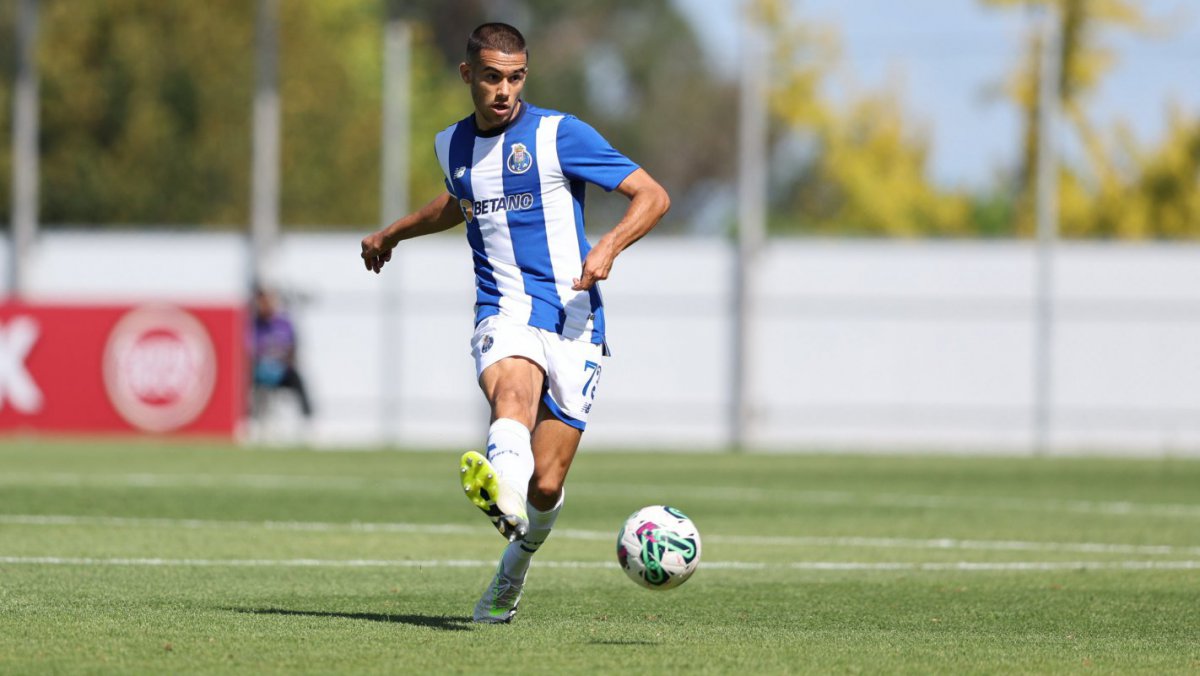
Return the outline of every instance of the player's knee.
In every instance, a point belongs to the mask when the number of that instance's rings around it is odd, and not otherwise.
[[[534,401],[532,395],[524,389],[516,387],[503,387],[496,390],[492,399],[492,407],[498,417],[510,417],[522,420],[529,417],[529,412],[534,408]]]
[[[528,500],[538,509],[543,510],[552,509],[557,502],[562,488],[563,482],[561,477],[539,476],[535,475],[530,483]]]

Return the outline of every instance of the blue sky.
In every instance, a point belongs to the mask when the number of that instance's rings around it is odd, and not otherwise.
[[[1031,17],[1024,9],[990,8],[975,0],[792,0],[799,18],[835,28],[841,39],[844,54],[840,70],[829,82],[830,95],[890,86],[899,90],[908,110],[927,127],[932,143],[931,172],[940,183],[951,185],[985,186],[1000,167],[1013,165],[1021,130],[1015,107],[994,91],[1014,68]],[[1103,35],[1118,61],[1087,105],[1088,114],[1100,129],[1110,129],[1119,120],[1126,121],[1144,143],[1160,138],[1165,127],[1167,104],[1173,100],[1193,115],[1200,115],[1200,2],[1184,0],[1143,0],[1144,13],[1164,25],[1164,36]],[[736,72],[739,47],[737,25],[739,0],[673,0],[709,45],[714,67],[732,78]],[[1063,149],[1069,156],[1079,153],[1078,145],[1068,138]]]

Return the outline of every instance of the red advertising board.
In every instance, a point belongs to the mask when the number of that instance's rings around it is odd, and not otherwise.
[[[0,431],[34,431],[84,433],[146,433],[233,436],[244,412],[245,364],[245,338],[241,308],[184,306],[157,303],[137,306],[0,304]]]

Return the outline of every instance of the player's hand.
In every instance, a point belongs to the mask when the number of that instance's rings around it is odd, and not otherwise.
[[[588,253],[583,263],[580,277],[573,279],[573,290],[582,291],[591,289],[596,282],[607,279],[609,275],[615,255],[608,246],[601,242]]]
[[[361,244],[362,250],[361,256],[367,270],[372,271],[378,274],[385,264],[392,258],[392,247],[386,241],[382,232],[375,232],[363,239]]]

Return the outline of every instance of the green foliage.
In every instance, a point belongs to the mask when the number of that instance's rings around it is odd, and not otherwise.
[[[1069,132],[1075,134],[1086,152],[1086,161],[1062,165],[1058,184],[1060,229],[1064,236],[1076,238],[1099,237],[1129,239],[1195,239],[1200,233],[1200,119],[1186,117],[1179,111],[1168,111],[1167,135],[1154,146],[1141,146],[1121,124],[1112,130],[1098,130],[1087,114],[1087,100],[1118,60],[1116,53],[1103,42],[1103,37],[1120,31],[1151,37],[1161,30],[1132,0],[1040,0],[1037,4],[1052,7],[1060,27],[1062,71],[1057,91]],[[1036,87],[1040,77],[1040,35],[1029,34],[1022,61],[1009,83],[1009,95],[1020,108],[1023,121],[1021,162],[1016,171],[1015,228],[1022,236],[1033,233],[1036,150],[1040,133]],[[988,5],[1025,7],[1027,0],[983,0]]]
[[[973,195],[971,199],[971,215],[968,222],[973,223],[978,236],[990,238],[1010,237],[1014,235],[1013,227],[1014,219],[1014,203],[1012,197],[1006,192],[997,190],[989,193]]]
[[[41,74],[41,217],[44,222],[86,224],[163,223],[244,224],[248,206],[250,144],[249,115],[253,77],[251,50],[254,5],[237,0],[217,0],[201,3],[118,0],[81,3],[70,0],[48,0],[41,4],[39,55]]]
[[[132,0],[80,3],[69,0],[43,1],[40,43],[42,131],[42,221],[85,225],[190,224],[244,228],[249,215],[255,4],[238,0],[196,3]],[[535,57],[530,99],[546,107],[583,114],[627,154],[652,164],[655,175],[680,193],[715,175],[730,178],[731,135],[706,133],[728,122],[727,105],[696,105],[694,93],[713,81],[694,65],[704,57],[691,32],[669,3],[623,1],[585,7],[553,2],[528,4],[538,18],[528,30]],[[283,121],[281,218],[286,227],[365,227],[379,219],[383,0],[331,0],[331,2],[280,2],[280,89]],[[414,206],[434,198],[444,184],[432,150],[433,135],[470,113],[470,99],[456,72],[467,30],[488,15],[479,3],[452,0],[404,6],[414,32],[409,195]],[[596,95],[588,89],[587,60],[603,49],[614,49],[629,84],[628,97],[608,114],[589,115]],[[11,20],[11,2],[0,9],[0,26]],[[726,84],[716,86],[724,99],[734,90]],[[616,218],[612,216],[595,220],[607,229]],[[0,79],[0,102],[11,89]]]
[[[382,4],[376,0],[339,0],[319,3],[282,3],[283,63],[281,93],[284,115],[282,220],[291,227],[326,228],[345,226],[360,229],[378,222],[381,160],[383,23]],[[470,98],[458,77],[457,66],[439,58],[430,33],[424,23],[411,23],[412,34],[410,107],[409,191],[412,208],[426,203],[444,190],[442,173],[432,149],[434,135],[470,112]]]
[[[905,237],[963,235],[972,233],[970,198],[966,195],[935,186],[927,175],[928,140],[905,114],[900,96],[892,92],[867,93],[839,106],[821,94],[821,84],[836,65],[838,48],[834,30],[804,24],[791,15],[787,4],[779,0],[761,0],[753,6],[758,22],[771,41],[772,96],[771,109],[777,123],[805,136],[814,145],[805,165],[772,206],[777,214],[772,221],[778,230],[841,234],[846,233]],[[789,221],[780,214],[794,214]]]
[[[738,83],[716,75],[701,44],[672,1],[623,0],[589,3],[531,0],[508,3],[502,12],[482,0],[336,0],[308,2],[281,1],[282,221],[288,228],[370,227],[379,215],[383,17],[392,2],[413,28],[410,171],[411,205],[423,204],[442,190],[442,176],[431,149],[434,134],[470,113],[470,100],[456,73],[468,30],[480,21],[501,18],[520,24],[531,44],[530,102],[581,116],[669,188],[676,205],[660,231],[683,230],[735,183]],[[243,229],[249,218],[255,3],[242,0],[105,0],[41,0],[39,59],[41,71],[41,217],[48,225],[192,224]],[[799,20],[784,0],[758,0],[752,7],[771,38],[771,139],[797,141],[805,148],[794,171],[771,175],[771,232],[901,236],[1022,236],[1031,234],[1038,42],[1032,33],[1007,90],[1025,120],[1019,164],[1008,177],[974,193],[939,185],[928,176],[929,133],[905,108],[900,91],[870,91],[835,100],[822,92],[840,64],[837,30]],[[1055,3],[1064,26],[1062,108],[1087,155],[1084,162],[1063,167],[1060,199],[1062,231],[1071,237],[1200,237],[1196,158],[1197,120],[1174,112],[1166,139],[1144,146],[1122,129],[1098,130],[1087,115],[1087,101],[1117,58],[1100,38],[1116,29],[1150,35],[1156,29],[1132,0],[1041,0]],[[0,221],[8,218],[11,177],[12,40],[0,40]],[[605,231],[626,207],[622,197],[589,195],[589,225]],[[0,3],[0,35],[12,35],[16,2]],[[988,4],[1023,8],[1026,0],[980,0]]]
[[[186,224],[244,229],[249,216],[252,102],[255,73],[254,50],[255,4],[237,0],[215,0],[198,3],[127,0],[81,3],[70,0],[43,0],[41,12],[41,215],[43,222],[85,225]],[[382,3],[372,0],[338,0],[318,3],[280,2],[280,87],[283,125],[281,219],[286,226],[363,228],[379,219],[382,39]],[[461,117],[461,95],[433,50],[430,35],[419,27],[415,30],[412,177],[414,198],[429,198],[441,185],[431,146],[432,133]],[[0,80],[0,121],[8,122],[11,65],[8,54],[0,54],[6,80]],[[1,141],[0,176],[8,186],[8,134]],[[12,2],[0,6],[0,28],[11,34]],[[6,208],[9,192],[5,189],[0,205]]]
[[[281,67],[280,88],[283,116],[281,222],[291,225],[327,227],[331,224],[360,226],[376,222],[379,217],[382,50],[381,14],[376,2],[357,0],[332,0],[320,2],[280,2]]]
[[[937,235],[961,235],[969,231],[969,204],[966,198],[938,188],[928,180],[926,168],[926,141],[911,130],[896,99],[887,95],[860,99],[849,108],[831,112],[815,130],[820,149],[809,172],[796,187],[791,210],[812,219],[812,229],[818,232],[833,233],[850,231],[862,234],[907,237]]]
[[[1065,236],[1131,239],[1164,238],[1179,239],[1200,237],[1200,121],[1175,111],[1169,116],[1166,137],[1154,146],[1140,146],[1126,129],[1118,129],[1118,136],[1124,140],[1110,170],[1102,175],[1098,181],[1087,181],[1074,171],[1063,172],[1061,192],[1061,228]]]

